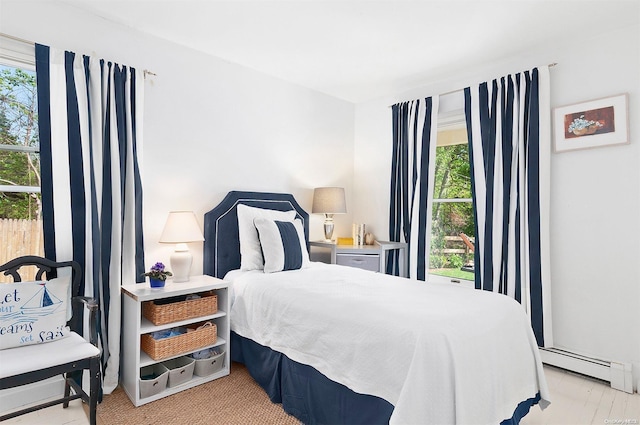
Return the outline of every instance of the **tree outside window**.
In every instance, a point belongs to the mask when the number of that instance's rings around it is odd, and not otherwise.
[[[0,65],[0,188],[0,218],[23,219],[41,219],[41,214],[39,146],[37,120],[37,97],[35,72]]]
[[[435,182],[433,198],[431,243],[429,263],[429,275],[474,281],[473,266],[474,253],[472,249],[465,243],[461,234],[467,235],[472,242],[475,235],[471,187],[469,154],[466,129],[463,115],[455,122],[449,123],[443,128],[439,128],[436,151]]]

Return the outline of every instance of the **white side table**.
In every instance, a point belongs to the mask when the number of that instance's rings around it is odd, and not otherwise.
[[[331,257],[330,264],[340,264],[364,269],[384,273],[386,269],[386,262],[387,252],[391,250],[400,250],[400,275],[407,278],[407,244],[399,242],[376,241],[374,245],[339,245],[334,242],[318,241],[310,241],[310,246],[322,248],[330,250]]]

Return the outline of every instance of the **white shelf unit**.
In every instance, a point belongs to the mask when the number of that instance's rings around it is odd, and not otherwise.
[[[229,302],[228,283],[211,276],[203,275],[190,277],[190,281],[175,283],[169,278],[164,288],[151,288],[148,283],[125,285],[121,287],[123,315],[122,329],[123,339],[122,384],[125,391],[135,406],[139,406],[230,374],[230,331],[228,314],[229,310]],[[191,380],[175,387],[168,387],[160,393],[144,398],[140,398],[140,368],[183,356],[211,347],[216,347],[225,352],[223,367],[220,371],[204,377],[194,375]],[[215,344],[210,345],[188,352],[179,354],[159,360],[155,360],[141,350],[140,341],[141,335],[157,331],[203,321],[213,321],[217,327],[217,336]],[[216,313],[161,325],[155,325],[142,315],[142,302],[193,294],[201,293],[214,290],[217,296],[217,304],[218,308]]]

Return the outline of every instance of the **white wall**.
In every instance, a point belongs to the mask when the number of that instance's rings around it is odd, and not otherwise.
[[[152,71],[158,75],[145,81],[144,149],[143,160],[146,262],[167,261],[173,247],[157,243],[168,212],[172,210],[194,210],[202,225],[203,214],[212,208],[231,190],[292,192],[304,208],[310,211],[313,188],[317,186],[342,186],[346,188],[349,210],[352,179],[354,105],[265,75],[237,65],[114,24],[62,3],[47,1],[1,1],[0,32],[35,42]],[[189,244],[195,259],[191,274],[202,273],[202,244]],[[322,216],[311,215],[311,238],[322,238]],[[336,231],[342,234],[350,231],[351,217],[336,215]]]
[[[564,40],[498,63],[465,70],[446,79],[391,97],[356,105],[354,180],[355,205],[354,220],[365,223],[376,233],[387,238],[391,141],[391,115],[389,106],[397,102],[461,89],[471,84],[557,61],[557,66],[551,68],[551,107],[555,107],[628,92],[631,144],[627,145],[555,154],[551,156],[551,275],[554,342],[556,347],[562,347],[611,360],[633,362],[637,384],[640,374],[640,244],[640,126],[635,122],[640,114],[640,28],[636,25],[590,39]]]

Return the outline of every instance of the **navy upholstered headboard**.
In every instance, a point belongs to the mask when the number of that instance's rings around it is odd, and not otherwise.
[[[237,209],[237,204],[243,204],[254,207],[284,211],[295,210],[298,218],[302,220],[308,249],[309,234],[308,213],[303,210],[291,194],[232,191],[214,208],[204,215],[204,247],[203,270],[205,274],[223,279],[228,271],[240,268],[240,249],[238,232]]]

